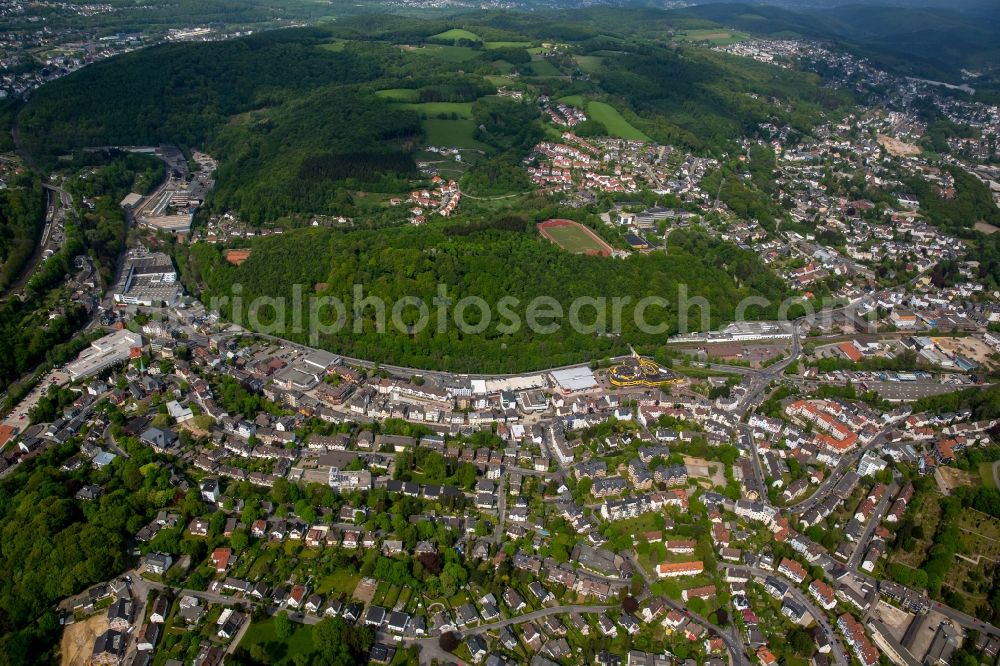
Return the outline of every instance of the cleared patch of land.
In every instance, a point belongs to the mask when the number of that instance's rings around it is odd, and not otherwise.
[[[749,36],[744,33],[720,29],[697,29],[695,30],[688,30],[678,34],[677,38],[682,41],[693,42],[707,42],[714,45],[726,45],[746,40]]]
[[[378,582],[371,578],[362,578],[357,584],[352,594],[353,598],[366,604],[371,603],[374,596],[377,591],[378,586]]]
[[[459,40],[466,40],[476,42],[481,41],[481,37],[475,33],[464,29],[454,28],[429,37],[429,39],[435,41],[442,41],[453,42]]]
[[[575,60],[580,69],[588,73],[593,73],[598,71],[603,64],[604,58],[599,56],[587,55],[580,55],[575,57]]]
[[[398,107],[417,111],[422,117],[431,118],[445,116],[449,117],[454,116],[458,119],[472,119],[472,103],[468,102],[428,102],[418,103],[399,102]]]
[[[542,236],[555,243],[568,252],[579,254],[588,254],[608,256],[612,253],[612,248],[595,234],[584,226],[571,220],[556,219],[548,220],[537,225]]]
[[[376,96],[394,102],[402,102],[415,103],[419,101],[419,91],[415,89],[403,88],[396,88],[392,89],[386,89],[375,91]]]
[[[949,494],[956,488],[963,486],[967,486],[978,485],[979,479],[978,475],[951,467],[945,466],[937,467],[935,474],[941,478],[942,491]]]
[[[425,55],[449,62],[460,62],[477,57],[480,52],[470,47],[441,44],[428,44],[420,46],[406,45],[401,46],[402,50],[412,53]]]
[[[877,134],[878,143],[884,147],[891,155],[898,156],[912,156],[919,155],[921,150],[918,146],[904,142],[896,138],[881,134]]]
[[[531,47],[532,43],[527,41],[489,41],[484,43],[485,48],[489,49],[508,48],[522,48],[526,49]]]
[[[85,620],[65,626],[60,646],[61,666],[84,666],[92,655],[94,640],[108,628],[107,613],[101,612]]]
[[[535,77],[552,77],[561,76],[562,74],[554,64],[540,56],[534,56],[530,64]]]
[[[614,107],[603,102],[591,101],[587,106],[587,112],[591,118],[600,122],[604,125],[612,136],[625,139],[649,140],[649,137],[629,123]]]
[[[488,146],[474,139],[475,125],[471,119],[460,119],[454,120],[448,119],[426,118],[421,121],[421,125],[424,131],[426,143],[433,146],[461,148],[468,148],[480,150],[490,150]]]
[[[974,228],[978,231],[985,234],[989,235],[995,233],[1000,230],[1000,228],[986,222],[979,221],[974,224]]]
[[[970,337],[938,337],[933,338],[934,342],[947,351],[958,354],[979,364],[984,365],[990,365],[993,361],[989,358],[993,352],[992,348],[982,340]]]

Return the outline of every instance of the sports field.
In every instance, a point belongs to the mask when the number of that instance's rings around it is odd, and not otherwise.
[[[612,248],[592,231],[574,221],[562,219],[551,219],[538,224],[537,226],[541,235],[570,253],[608,256],[612,254]]]

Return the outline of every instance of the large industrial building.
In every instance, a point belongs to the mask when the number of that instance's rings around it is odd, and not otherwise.
[[[180,295],[180,287],[176,280],[177,275],[171,260],[165,253],[148,253],[143,250],[130,251],[126,259],[126,264],[119,281],[115,288],[114,295],[115,302],[121,304],[150,306],[163,304],[172,305]]]

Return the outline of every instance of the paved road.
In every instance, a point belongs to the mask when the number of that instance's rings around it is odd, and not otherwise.
[[[669,598],[665,598],[666,604],[672,609],[684,614],[699,622],[720,638],[725,644],[729,653],[731,666],[750,666],[750,662],[744,652],[744,646],[741,639],[737,633],[729,631],[711,623],[705,618],[687,609],[684,605]],[[632,552],[626,552],[622,555],[629,561],[634,571],[638,573],[646,584],[646,588],[638,599],[643,600],[649,596],[651,586],[653,582],[649,574],[641,565]]]
[[[553,615],[568,613],[601,613],[613,607],[608,605],[584,605],[565,605],[545,608],[521,615],[487,624],[483,624],[476,627],[463,629],[459,632],[462,637],[484,634],[489,631],[498,630],[504,627],[516,625]]]
[[[456,631],[456,635],[462,640],[468,637],[473,636],[557,614],[572,613],[598,613],[608,610],[612,606],[604,605],[563,605],[538,610],[522,615],[498,621]],[[429,637],[419,638],[407,637],[401,638],[397,636],[383,632],[378,632],[378,641],[387,644],[397,644],[401,643],[405,646],[416,646],[420,648],[420,664],[428,665],[435,661],[441,664],[461,663],[454,655],[440,648],[438,637]]]
[[[506,517],[507,493],[506,488],[509,477],[509,471],[505,470],[498,482],[497,519],[493,536],[493,542],[498,545],[501,544],[504,534],[504,524]]]
[[[875,508],[848,561],[848,568],[853,570],[858,567],[866,551],[875,530],[881,523],[884,516],[889,507],[890,503],[900,489],[898,481],[894,481],[889,487]]]
[[[895,424],[889,424],[873,438],[871,442],[846,455],[842,456],[838,464],[821,484],[815,492],[807,498],[797,503],[785,507],[785,511],[794,514],[801,514],[814,507],[825,499],[841,479],[861,458],[867,451],[880,447],[888,434],[893,428]]]

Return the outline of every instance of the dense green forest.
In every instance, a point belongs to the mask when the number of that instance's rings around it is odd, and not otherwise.
[[[232,116],[257,108],[276,105],[305,91],[326,85],[369,80],[378,73],[374,61],[353,55],[315,48],[326,35],[320,30],[304,29],[270,32],[243,39],[197,44],[167,44],[144,49],[90,66],[39,89],[17,118],[21,148],[36,158],[48,158],[74,148],[107,145],[205,144]]]
[[[23,465],[0,485],[0,565],[5,573],[0,579],[0,664],[32,664],[52,662],[61,628],[51,606],[60,600],[125,569],[128,538],[147,522],[151,513],[173,500],[167,469],[152,463],[152,450],[141,446],[129,447],[130,459],[120,458],[102,472],[86,467],[69,475],[59,471],[59,464],[77,448],[69,443]],[[93,503],[76,500],[72,497],[84,483],[100,484],[106,489],[102,497]]]
[[[650,47],[629,55],[609,59],[606,69],[599,74],[601,87],[616,99],[626,104],[640,117],[636,125],[650,136],[664,143],[680,144],[711,151],[720,149],[735,137],[756,131],[758,124],[780,116],[783,121],[800,130],[809,130],[823,113],[844,105],[849,99],[845,93],[820,86],[818,77],[765,65],[751,60],[735,58],[703,49],[667,49]],[[779,110],[786,104],[776,104],[775,99],[788,103],[788,111]]]
[[[217,173],[218,186],[211,196],[212,205],[243,211],[252,222],[259,223],[274,219],[289,212],[348,212],[337,208],[345,190],[360,188],[399,192],[407,189],[407,179],[417,175],[413,159],[401,150],[390,148],[388,142],[416,136],[421,132],[417,113],[395,108],[377,97],[360,95],[356,90],[347,86],[325,89],[267,112],[249,115],[241,122],[228,124],[213,143],[213,150],[225,158]]]
[[[16,280],[32,255],[44,221],[45,209],[45,195],[39,178],[31,172],[26,172],[12,178],[5,189],[0,190],[0,293]]]
[[[294,285],[302,286],[305,311],[316,284],[326,284],[321,294],[335,297],[345,304],[348,322],[339,332],[318,336],[318,345],[351,356],[412,366],[463,371],[512,372],[571,363],[626,352],[628,344],[657,345],[678,328],[678,287],[686,284],[690,297],[701,296],[710,302],[713,327],[732,318],[736,304],[747,295],[764,295],[776,305],[785,293],[783,283],[762,265],[754,254],[697,232],[674,231],[667,252],[631,256],[622,260],[569,254],[540,238],[532,225],[522,221],[519,232],[509,223],[497,228],[485,225],[473,232],[450,233],[447,227],[400,228],[350,232],[310,229],[254,240],[252,256],[238,268],[223,262],[220,248],[198,243],[190,249],[190,274],[205,285],[203,301],[231,294],[232,285],[241,284],[244,306],[258,296],[286,298],[286,326],[280,336],[307,342],[311,313],[303,312],[301,331],[293,329]],[[570,304],[577,297],[606,297],[608,330],[612,322],[612,298],[625,296],[632,300],[622,308],[621,334],[574,331],[567,318]],[[552,296],[562,309],[556,332],[532,332],[527,325],[507,327],[510,320],[497,305],[504,296],[519,299],[510,309],[524,324],[527,303],[537,296]],[[438,332],[438,285],[447,285],[446,297],[453,305],[466,296],[481,296],[492,310],[492,319],[484,324],[476,307],[465,310],[465,322],[484,325],[478,334],[463,334],[453,323],[454,308],[448,310],[449,324]],[[423,330],[408,332],[392,325],[391,308],[402,297],[418,297],[431,311],[432,319]],[[361,285],[363,295],[385,299],[387,324],[383,333],[376,332],[376,308],[364,306],[359,332],[354,330],[355,285]],[[634,321],[635,302],[650,294],[668,299],[669,307],[652,306],[643,315],[651,325],[665,325],[659,334],[641,333]],[[220,305],[225,316],[248,322],[245,306],[234,313],[231,303]],[[415,306],[403,308],[400,319],[408,326],[420,320]],[[265,329],[275,321],[274,308],[262,308],[257,314]],[[588,325],[596,320],[594,307],[582,308],[578,319]],[[326,325],[338,319],[333,310],[322,309],[319,320]],[[700,322],[700,309],[691,310],[692,326]]]

